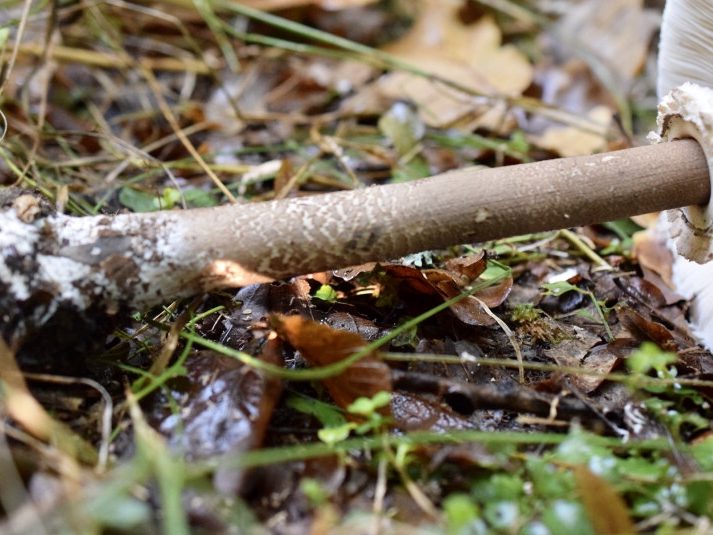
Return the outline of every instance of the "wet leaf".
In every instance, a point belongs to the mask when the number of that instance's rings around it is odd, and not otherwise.
[[[397,391],[392,394],[391,406],[392,416],[397,426],[403,430],[426,430],[441,431],[463,429],[471,429],[475,427],[467,418],[457,413],[444,403],[427,398],[426,396],[407,392]]]
[[[633,277],[621,280],[621,285],[628,294],[641,302],[650,306],[656,309],[665,307],[667,304],[667,300],[657,285],[644,279],[636,277]]]
[[[280,379],[271,378],[233,359],[206,351],[188,358],[186,362],[186,376],[172,382],[175,393],[180,395],[179,412],[154,416],[157,427],[167,437],[169,445],[174,451],[180,451],[190,459],[205,459],[231,452],[246,451],[261,445],[275,406],[279,400],[282,387]],[[236,491],[242,483],[243,472],[227,468],[218,470],[215,483],[225,490]],[[272,340],[267,343],[260,357],[271,364],[281,365],[280,341]]]

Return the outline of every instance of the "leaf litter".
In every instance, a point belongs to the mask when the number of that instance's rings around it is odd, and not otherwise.
[[[89,333],[68,348],[52,348],[38,339],[19,347],[1,346],[4,415],[0,448],[14,502],[3,495],[2,530],[89,533],[377,532],[518,533],[705,532],[711,521],[711,355],[696,344],[685,321],[688,305],[670,289],[670,258],[664,248],[626,222],[578,229],[576,243],[557,232],[458,247],[217,293],[133,315],[108,337]],[[229,201],[250,202],[412,179],[466,166],[494,166],[630,146],[651,128],[655,98],[650,70],[658,12],[640,2],[570,2],[564,14],[549,2],[405,2],[277,0],[215,4],[106,2],[83,9],[70,5],[31,8],[13,1],[0,20],[7,32],[0,104],[9,129],[1,147],[0,184],[39,189],[61,210],[77,215],[207,206]],[[109,406],[112,433],[99,432]],[[279,19],[266,18],[251,8],[273,12]]]

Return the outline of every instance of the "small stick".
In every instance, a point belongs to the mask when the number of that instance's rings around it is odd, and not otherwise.
[[[485,170],[460,170],[418,181],[262,203],[230,205],[213,208],[78,218],[44,212],[24,196],[0,202],[0,254],[0,317],[14,317],[20,304],[33,303],[51,313],[50,301],[84,310],[94,305],[115,311],[119,306],[145,307],[205,291],[399,257],[414,252],[598,222],[665,209],[707,203],[711,193],[705,156],[696,141],[684,140],[596,155],[561,159]]]

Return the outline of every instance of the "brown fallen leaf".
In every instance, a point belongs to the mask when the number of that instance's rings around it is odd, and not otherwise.
[[[589,369],[594,362],[586,363],[586,357],[595,346],[602,341],[600,337],[584,329],[574,326],[566,332],[569,337],[554,344],[548,349],[544,350],[544,354],[549,358],[553,359],[558,365],[563,367]],[[573,385],[585,392],[589,392],[593,390],[598,386],[602,379],[584,375],[570,375],[569,378]]]
[[[363,348],[366,342],[355,333],[335,329],[299,316],[290,316],[274,315],[272,319],[272,324],[277,333],[294,347],[311,366],[320,367],[339,362]],[[323,380],[323,384],[336,404],[342,408],[346,408],[359,397],[372,397],[382,391],[392,392],[390,371],[388,366],[378,358],[377,353],[371,353],[350,366],[341,374]]]
[[[632,308],[624,307],[619,310],[618,315],[620,321],[632,335],[641,342],[646,341],[651,341],[655,343],[664,350],[673,351],[677,350],[675,339],[672,332],[660,322],[647,318],[643,315]]]
[[[419,301],[431,298],[441,300],[447,300],[460,295],[466,286],[474,281],[486,269],[486,259],[484,251],[479,254],[452,259],[445,263],[446,269],[420,269],[399,264],[381,264],[380,269],[389,276],[392,282],[396,284],[398,291],[402,298],[409,295],[418,297]],[[469,325],[491,326],[496,322],[485,312],[481,302],[489,308],[497,307],[506,300],[512,288],[513,279],[509,277],[494,285],[480,290],[471,296],[465,297],[450,307],[451,312],[462,322]]]
[[[479,291],[472,296],[465,297],[456,303],[450,306],[450,309],[459,320],[468,325],[494,325],[495,321],[483,308],[482,303],[491,309],[503,303],[511,291],[513,283],[512,277],[507,277],[497,284]],[[459,284],[456,276],[451,272],[443,270],[425,270],[424,274],[427,280],[444,300],[456,297],[463,291],[464,285]]]
[[[649,307],[656,309],[661,308],[669,304],[660,288],[655,284],[644,278],[634,277],[622,278],[618,280],[621,287],[627,295],[635,299],[639,302]]]
[[[397,41],[385,47],[386,51],[428,72],[486,95],[519,96],[531,84],[533,70],[527,58],[512,45],[502,45],[501,31],[491,17],[483,17],[474,24],[464,24],[457,14],[463,3],[455,0],[421,0],[418,18],[409,32]],[[494,129],[501,128],[505,109],[450,89],[440,83],[404,72],[393,72],[382,78],[378,84],[379,90],[391,99],[406,99],[416,103],[425,123],[433,127],[451,125],[466,116],[479,115],[477,126]]]
[[[614,112],[609,107],[601,105],[594,108],[586,114],[593,124],[599,125],[598,131],[591,131],[572,126],[553,126],[547,129],[542,135],[531,138],[538,146],[552,151],[564,157],[586,155],[607,149],[607,135]]]
[[[666,286],[669,290],[675,288],[672,278],[673,255],[663,239],[654,232],[646,230],[633,235],[634,247],[633,252],[644,272],[650,279],[652,274],[664,282]],[[654,285],[657,279],[653,279]]]
[[[631,339],[619,338],[609,343],[596,346],[586,355],[580,365],[584,370],[597,372],[598,375],[576,375],[571,377],[570,381],[580,392],[589,394],[598,388],[605,379],[605,376],[613,371],[626,356],[639,345]]]
[[[659,15],[653,10],[644,8],[644,0],[619,0],[615,2],[601,2],[601,0],[586,0],[568,8],[566,15],[555,25],[555,31],[568,51],[586,60],[592,69],[607,87],[617,92],[623,92],[628,90],[633,79],[643,67],[650,49],[650,39],[659,26]]]
[[[607,481],[591,472],[586,466],[579,465],[573,468],[575,483],[588,517],[597,535],[625,535],[634,534],[636,530],[631,520],[627,505],[616,491]]]
[[[346,268],[339,269],[332,272],[333,275],[345,281],[350,281],[358,276],[363,273],[368,273],[374,270],[377,265],[377,262],[370,262],[354,266],[350,266]]]

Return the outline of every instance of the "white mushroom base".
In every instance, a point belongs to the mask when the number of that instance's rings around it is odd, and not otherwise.
[[[679,293],[691,301],[691,321],[695,335],[713,352],[713,202],[705,206],[695,206],[669,211],[667,215],[669,244],[675,256],[673,268],[674,282]],[[657,121],[659,131],[648,136],[654,142],[669,141],[685,138],[692,138],[698,141],[706,156],[710,175],[713,181],[713,89],[686,82],[664,96],[659,105]]]
[[[673,269],[673,280],[679,295],[691,301],[691,324],[695,335],[701,340],[708,350],[713,351],[713,263],[699,264],[688,260],[676,254]]]

